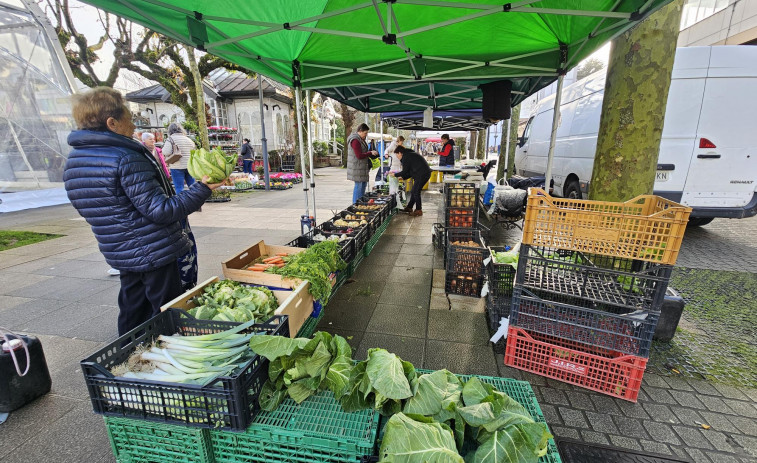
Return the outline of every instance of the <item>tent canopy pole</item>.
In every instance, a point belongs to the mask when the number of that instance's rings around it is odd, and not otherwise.
[[[270,191],[270,175],[267,142],[265,131],[264,112],[264,106],[262,84],[262,75],[258,73],[259,100],[261,123],[261,140],[263,155],[264,171],[265,191]]]
[[[307,128],[308,133],[307,135],[309,159],[310,163],[310,185],[312,192],[313,215],[315,221],[316,218],[316,210],[315,189],[314,172],[313,149],[312,133],[311,108],[311,94],[310,90],[306,90],[306,106]]]
[[[304,150],[304,145],[302,125],[301,104],[301,87],[295,87],[295,97],[299,142],[299,147],[301,162],[301,168],[303,179],[303,189],[305,196],[306,216],[310,216],[309,208],[308,185],[308,174],[306,168],[306,162]]]
[[[560,122],[560,112],[561,98],[564,76],[560,75],[557,81],[557,86],[553,114],[553,119],[550,140],[545,177],[545,190],[549,193],[552,174],[552,168],[557,130]]]

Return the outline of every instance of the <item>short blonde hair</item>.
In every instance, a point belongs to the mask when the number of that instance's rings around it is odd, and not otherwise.
[[[72,100],[73,104],[72,113],[78,128],[84,130],[107,130],[107,120],[111,117],[117,120],[121,120],[128,111],[125,101],[121,93],[109,87],[97,87],[80,94],[73,95]]]
[[[398,135],[397,141],[405,141],[405,139],[401,134],[399,137]]]

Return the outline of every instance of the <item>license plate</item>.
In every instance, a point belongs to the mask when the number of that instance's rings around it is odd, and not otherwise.
[[[664,182],[669,180],[670,171],[656,171],[656,177],[655,181],[658,182]]]

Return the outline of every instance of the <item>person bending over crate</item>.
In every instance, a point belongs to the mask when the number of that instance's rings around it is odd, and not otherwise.
[[[422,216],[422,212],[421,191],[430,178],[431,170],[426,160],[418,153],[402,146],[397,146],[395,152],[403,167],[402,171],[395,173],[390,173],[389,175],[404,179],[413,178],[413,185],[410,198],[406,207],[401,211],[408,213],[413,216]],[[413,206],[415,206],[415,210],[413,213]]]

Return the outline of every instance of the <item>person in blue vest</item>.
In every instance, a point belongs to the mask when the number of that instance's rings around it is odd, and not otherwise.
[[[123,335],[159,313],[162,305],[183,293],[178,259],[191,251],[192,243],[183,225],[189,214],[198,210],[220,184],[208,184],[208,176],[176,194],[173,185],[148,149],[132,137],[135,128],[131,114],[122,95],[112,88],[98,87],[73,97],[73,117],[79,129],[70,133],[68,143],[72,148],[64,168],[64,186],[72,205],[91,227],[106,262],[120,273],[118,333]]]

